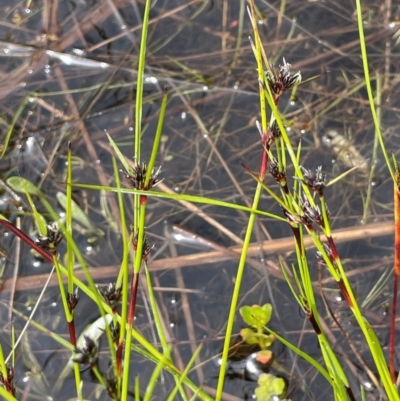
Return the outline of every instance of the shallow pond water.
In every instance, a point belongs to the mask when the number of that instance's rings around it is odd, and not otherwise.
[[[57,200],[57,192],[65,192],[67,143],[73,147],[73,183],[115,186],[111,148],[105,133],[109,133],[127,158],[133,158],[136,75],[143,2],[127,0],[92,1],[24,2],[2,1],[0,23],[0,132],[3,156],[0,162],[1,212],[31,236],[36,234],[28,201],[5,184],[11,176],[21,176],[38,185],[58,213],[65,212]],[[393,186],[375,137],[363,76],[354,4],[344,1],[310,1],[272,2],[261,0],[256,2],[261,14],[259,24],[266,51],[274,66],[282,65],[284,59],[305,79],[321,75],[298,88],[295,96],[283,95],[280,104],[291,141],[302,146],[301,164],[308,168],[321,167],[331,180],[349,168],[343,157],[351,157],[347,151],[339,155],[321,139],[330,129],[336,132],[366,160],[373,173],[353,172],[326,190],[326,199],[334,229],[338,236],[338,248],[364,312],[383,344],[387,344],[389,321],[387,310],[391,295],[391,269],[393,262]],[[162,166],[159,191],[202,196],[250,206],[256,183],[243,167],[258,171],[261,153],[256,120],[260,118],[256,66],[248,36],[252,34],[245,1],[207,1],[157,0],[151,9],[144,91],[142,158],[149,159],[164,87],[168,87],[169,99],[157,164]],[[189,378],[212,394],[218,380],[218,364],[240,251],[248,219],[246,212],[200,204],[193,206],[172,199],[150,198],[145,231],[153,247],[149,260],[156,296],[177,367],[183,368],[200,343],[204,345]],[[279,257],[287,267],[296,262],[289,225],[271,218],[258,217],[238,305],[271,303],[275,306],[271,327],[315,358],[322,360],[315,333],[290,293],[279,266]],[[362,3],[373,88],[378,87],[381,125],[388,150],[398,156],[398,42],[399,12],[395,5],[388,9],[371,1]],[[116,193],[74,187],[73,198],[96,229],[76,221],[73,235],[90,268],[96,284],[105,285],[114,280],[121,262],[122,249]],[[1,319],[3,348],[9,351],[12,324],[19,335],[24,323],[17,310],[27,316],[35,305],[52,266],[36,258],[17,238],[3,230],[1,239],[3,275]],[[366,380],[362,367],[349,350],[349,344],[330,314],[328,304],[349,337],[370,364],[362,336],[331,278],[317,263],[314,249],[309,250],[310,266],[319,297],[317,301],[330,339],[349,376],[350,384],[358,399],[360,383]],[[30,400],[52,397],[52,384],[71,355],[48,336],[30,324],[24,344],[16,354],[17,399]],[[332,399],[332,390],[308,364],[276,342],[273,347],[276,363],[288,383],[288,399]],[[33,318],[55,333],[68,336],[56,278],[52,277]],[[224,400],[252,399],[256,383],[245,379],[233,364],[224,389]],[[153,318],[149,310],[145,280],[143,276],[134,326],[151,342],[157,343]],[[98,309],[83,295],[76,312],[77,333],[98,317]],[[131,373],[139,376],[143,392],[155,365],[134,352]],[[86,399],[108,399],[88,370],[83,373]],[[166,400],[175,382],[165,373],[157,388],[157,399]],[[265,191],[258,208],[281,216],[280,206]],[[72,399],[75,390],[72,375],[63,386],[62,399]],[[125,196],[127,223],[133,222],[131,197]],[[238,314],[232,344],[244,324]],[[270,176],[265,182],[276,192],[279,188]],[[107,356],[100,358],[100,369],[108,370]],[[340,240],[344,228],[353,233]],[[379,399],[376,390],[367,397]],[[65,244],[60,247],[61,259],[65,253]],[[39,212],[44,212],[44,206],[38,201]],[[382,276],[380,288],[373,287]],[[359,231],[368,228],[368,236]],[[108,355],[104,346],[100,355]]]

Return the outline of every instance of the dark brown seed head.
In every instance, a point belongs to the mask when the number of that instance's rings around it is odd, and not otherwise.
[[[282,184],[286,183],[286,172],[284,171],[279,171],[279,166],[277,161],[275,158],[271,158],[269,165],[269,170],[272,176],[279,184]]]
[[[35,241],[38,246],[46,250],[53,252],[56,250],[63,237],[62,233],[60,230],[57,222],[54,222],[48,225],[47,226],[47,234],[46,236],[42,235],[40,235],[38,239]]]
[[[304,177],[302,181],[314,192],[316,192],[321,196],[323,196],[323,192],[326,186],[326,174],[322,173],[322,166],[320,166],[314,171],[307,169],[303,168],[305,167],[300,166],[301,169]]]
[[[76,307],[80,298],[78,291],[78,286],[73,293],[68,293],[67,301],[70,311],[73,311]]]
[[[301,208],[303,213],[301,217],[301,220],[303,224],[309,227],[310,226],[314,223],[318,225],[318,226],[322,226],[323,224],[323,220],[322,215],[318,206],[312,206],[309,202],[306,197],[304,197],[301,203]]]
[[[147,164],[144,162],[135,162],[133,167],[126,172],[122,172],[126,175],[125,176],[129,181],[133,188],[140,190],[148,190],[155,186],[160,182],[159,175],[161,170],[160,166],[154,173],[153,169],[150,173],[147,168]],[[146,186],[146,178],[149,173],[151,175],[148,183]]]
[[[100,295],[107,305],[114,309],[120,300],[121,296],[121,291],[122,291],[121,287],[116,288],[116,287],[115,283],[109,283],[108,287],[103,288],[97,287],[98,290]]]
[[[272,92],[275,96],[279,96],[289,89],[293,87],[297,83],[301,82],[301,76],[300,72],[292,74],[290,70],[291,65],[283,59],[283,65],[278,67],[280,69],[273,68],[273,71],[266,71],[266,79]]]
[[[84,336],[85,343],[84,344],[81,348],[76,348],[75,350],[76,354],[74,359],[72,360],[75,362],[81,364],[88,364],[92,366],[94,366],[96,363],[98,352],[98,350],[96,342],[92,340],[89,336]]]

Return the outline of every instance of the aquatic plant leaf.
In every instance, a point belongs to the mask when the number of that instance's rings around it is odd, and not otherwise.
[[[31,196],[35,196],[39,197],[39,198],[43,196],[43,192],[36,186],[33,183],[26,179],[22,177],[17,176],[13,176],[13,177],[8,178],[6,182],[15,192],[22,193],[28,192]]]
[[[249,325],[249,326],[253,326],[254,324],[254,320],[251,314],[251,307],[247,305],[245,305],[239,309],[239,311],[245,323]]]
[[[257,401],[270,401],[273,396],[279,396],[283,394],[285,390],[285,383],[282,378],[278,378],[268,373],[262,373],[258,380],[258,386],[255,390],[255,393]]]
[[[272,305],[268,303],[267,303],[262,306],[262,309],[265,314],[264,316],[265,316],[266,321],[264,325],[264,326],[267,325],[271,318],[272,314]]]
[[[258,305],[254,305],[250,307],[248,306],[243,306],[240,310],[240,314],[242,315],[243,319],[247,324],[260,330],[268,323],[271,317],[272,313],[272,307],[269,303],[262,306],[262,307]]]
[[[261,349],[269,348],[275,340],[275,338],[273,335],[269,335],[263,334],[263,335],[260,341],[259,340]]]
[[[91,233],[93,233],[98,236],[103,236],[104,232],[93,225],[93,224],[89,219],[82,209],[71,199],[71,211],[73,219],[78,223],[83,226]],[[61,192],[57,192],[56,196],[57,200],[62,207],[66,210],[67,206],[67,196]]]
[[[245,328],[240,330],[240,335],[246,343],[250,345],[259,343],[259,340],[255,333],[252,329],[248,328]]]

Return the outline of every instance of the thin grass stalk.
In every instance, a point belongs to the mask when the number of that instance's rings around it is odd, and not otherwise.
[[[390,159],[387,153],[382,134],[379,122],[377,115],[376,110],[369,71],[368,60],[365,37],[364,32],[364,26],[362,13],[361,0],[355,0],[356,6],[356,10],[358,26],[358,30],[360,39],[360,47],[366,87],[368,95],[369,103],[374,124],[377,135],[384,158],[389,171],[392,178],[395,183],[395,177],[392,165],[391,164]]]
[[[56,257],[54,257],[53,265],[54,264],[58,280],[63,307],[68,326],[69,334],[71,343],[75,348],[76,344],[76,338],[75,327],[73,323],[73,317],[71,311],[69,307],[68,301],[63,282],[62,274],[59,265],[58,261]]]
[[[30,206],[32,210],[34,218],[34,221],[38,230],[39,234],[44,236],[48,233],[47,232],[46,222],[42,215],[38,213],[37,209],[31,195],[27,189],[24,180],[21,179],[21,183],[24,189],[25,194],[28,200]]]
[[[146,188],[149,186],[150,180],[152,177],[152,173],[155,166],[156,159],[158,154],[159,146],[161,142],[161,139],[163,128],[168,97],[168,90],[166,86],[164,89],[163,97],[160,109],[160,111],[155,137],[153,143],[152,150],[150,158],[148,165],[148,169],[147,173],[145,177],[145,184],[144,184]]]
[[[122,321],[127,322],[128,311],[129,283],[129,244],[132,243],[133,238],[133,234],[132,232],[126,245],[124,243],[124,248],[123,259],[121,265],[121,270],[125,270],[122,277],[122,298],[121,317]],[[121,373],[122,371],[122,362],[123,348],[126,335],[126,326],[121,324],[120,331],[119,342],[118,342],[116,354],[117,368],[117,378],[122,379]]]
[[[186,378],[191,368],[194,364],[196,360],[199,355],[202,348],[202,344],[200,344],[195,351],[191,357],[184,370],[179,378],[176,382],[176,385],[172,391],[167,399],[167,401],[174,401],[176,395],[178,391],[178,389],[181,389],[184,378]]]
[[[221,359],[221,364],[215,397],[216,401],[221,401],[222,395],[227,367],[227,362],[230,344],[236,312],[246,261],[248,248],[250,243],[255,222],[256,214],[252,213],[249,218],[244,241],[235,281],[227,323]],[[264,97],[262,85],[259,85],[260,95],[260,102],[262,139],[261,139],[263,147],[259,173],[259,181],[263,181],[267,170],[267,162],[268,164],[267,154],[264,150],[264,146],[267,146],[267,132],[268,128],[265,95]],[[264,71],[260,47],[260,40],[258,40],[258,32],[256,16],[254,6],[254,1],[250,1],[251,10],[250,17],[252,22],[253,30],[255,37],[255,49],[258,73],[259,82],[263,82],[264,78]],[[252,205],[252,209],[257,209],[261,195],[262,189],[261,184],[257,183]]]
[[[102,374],[99,370],[95,363],[94,365],[91,366],[91,369],[95,376],[98,381],[103,387],[105,389],[107,388],[107,384]]]
[[[232,60],[229,67],[229,71],[236,67],[237,62],[240,54],[241,53],[241,49],[243,34],[244,21],[246,0],[239,0],[240,2],[239,10],[237,20],[238,18],[238,25],[236,39],[235,49]],[[228,77],[231,74],[227,74]]]
[[[77,344],[76,339],[75,325],[74,322],[73,310],[70,306],[69,299],[67,296],[64,286],[62,275],[59,265],[58,260],[58,256],[55,249],[53,253],[53,264],[55,268],[59,285],[62,302],[65,315],[69,331],[70,341],[74,348],[74,355],[75,353],[75,348]],[[76,388],[78,400],[83,400],[82,395],[81,386],[81,382],[80,369],[79,364],[74,362],[73,368]],[[69,285],[73,285],[71,270],[70,266],[68,266],[68,273]],[[67,206],[67,217],[71,212],[71,203],[69,203],[69,211]],[[69,157],[69,163],[71,160]],[[68,216],[67,219],[68,222]]]
[[[139,58],[137,73],[136,101],[135,104],[135,126],[134,149],[134,157],[138,164],[141,160],[141,146],[142,124],[142,113],[143,93],[144,73],[146,58],[147,40],[149,17],[151,5],[151,0],[146,0],[142,26],[141,41],[140,45]],[[134,231],[138,231],[139,213],[140,203],[139,196],[134,196]]]
[[[127,318],[128,327],[133,327],[137,298],[140,269],[143,261],[143,248],[145,233],[144,233],[147,197],[148,196],[142,195],[140,197],[140,219],[138,223],[138,228],[135,234],[137,241],[137,246],[135,250],[135,255],[134,268],[131,279],[129,304]],[[126,400],[128,395],[129,375],[130,355],[131,357],[130,347],[132,340],[132,330],[128,330],[125,339],[125,349],[123,361],[124,367],[122,381],[122,388],[121,397],[122,401]]]
[[[159,310],[154,293],[153,286],[149,269],[145,261],[144,265],[146,277],[146,281],[149,295],[149,299],[152,312],[153,313],[154,321],[160,342],[163,349],[163,352],[166,357],[168,361],[172,362],[170,347],[165,336],[162,324],[160,317]],[[182,386],[182,381],[177,379],[174,375],[174,377],[176,384],[175,388],[178,389],[183,400],[187,399],[186,395]]]
[[[122,289],[121,298],[122,298],[121,307],[121,316],[123,321],[126,321],[128,300],[129,267],[129,257],[130,245],[132,242],[133,234],[128,238],[125,214],[125,207],[122,194],[119,190],[117,194],[120,215],[121,227],[121,232],[123,248],[122,255],[123,255],[120,269],[115,284],[116,289]],[[118,385],[117,387],[118,391],[118,396],[120,397],[121,384],[122,356],[123,344],[125,336],[125,324],[120,327],[119,339],[116,345],[117,348],[116,352],[111,346],[113,360],[115,361],[114,368],[114,372]],[[118,168],[116,158],[112,157],[114,176],[117,188],[121,188],[120,183],[120,177]],[[116,316],[117,312],[116,305],[113,309],[113,320],[114,324],[117,324]]]
[[[123,192],[121,188],[119,176],[115,158],[113,158],[114,174],[118,190],[117,192],[119,207],[121,221],[121,225],[123,245],[123,256],[120,271],[116,282],[116,286],[122,286],[121,315],[122,321],[126,322],[128,314],[129,275],[129,253],[134,233],[127,237],[126,221],[124,212],[125,208],[122,196]],[[118,391],[120,391],[122,387],[122,362],[123,350],[126,333],[126,326],[121,324],[116,353],[116,377],[119,384],[118,387]],[[126,162],[124,157],[111,137],[107,134],[109,141],[126,171],[129,171],[129,166]]]
[[[288,222],[285,218],[272,213],[250,207],[245,206],[210,198],[200,196],[171,193],[143,190],[128,188],[105,187],[97,185],[74,183],[73,186],[77,188],[81,188],[95,190],[104,190],[114,192],[119,192],[127,194],[134,194],[145,195],[149,197],[157,197],[165,199],[178,200],[186,201],[192,203],[205,204],[242,211],[249,213],[253,213],[257,215],[266,217],[283,222]]]
[[[326,212],[327,217],[322,228],[328,242],[331,254],[332,261],[335,265],[340,276],[340,281],[336,280],[338,284],[343,296],[356,319],[364,335],[378,371],[389,400],[393,401],[398,399],[398,395],[396,387],[391,381],[391,377],[385,359],[383,352],[375,333],[362,314],[341,261],[334,241],[332,237],[329,219]],[[322,196],[321,202],[321,206],[325,204]],[[330,258],[329,257],[324,261],[328,262]]]
[[[7,151],[9,142],[12,135],[14,131],[15,126],[21,115],[26,106],[29,102],[30,97],[26,96],[21,103],[18,108],[13,117],[12,121],[6,134],[0,151],[0,159],[2,159]]]
[[[148,384],[146,388],[145,394],[143,398],[143,401],[150,401],[152,397],[154,394],[156,386],[158,379],[160,376],[166,361],[168,360],[168,358],[167,354],[164,354],[163,357],[158,363],[151,376]]]
[[[120,190],[117,193],[118,203],[120,214],[121,227],[121,231],[123,250],[123,256],[128,255],[130,249],[131,239],[128,239],[128,234],[125,213],[125,206],[122,194]],[[126,264],[122,264],[116,281],[116,288],[120,288],[122,285],[122,277],[125,273],[129,274],[128,260],[126,260]],[[120,176],[117,164],[117,161],[115,157],[112,157],[112,161],[115,181],[117,189],[121,189],[121,185]]]
[[[367,224],[368,215],[368,211],[369,205],[371,201],[373,188],[373,184],[376,168],[377,167],[374,161],[377,159],[377,153],[379,146],[379,142],[377,132],[375,129],[374,134],[374,140],[372,149],[371,162],[371,166],[368,178],[368,184],[367,193],[364,206],[364,211],[362,219],[363,224]],[[382,81],[381,76],[377,71],[376,76],[376,95],[377,117],[380,126],[382,119]]]
[[[63,337],[51,331],[46,327],[39,323],[33,319],[31,319],[23,314],[23,313],[14,308],[13,309],[13,313],[17,315],[26,321],[27,321],[40,331],[46,334],[56,342],[64,348],[72,352],[73,352],[74,348],[74,346],[67,340]]]
[[[281,133],[285,146],[286,151],[289,155],[294,167],[295,171],[295,175],[299,180],[302,184],[302,188],[306,195],[312,206],[316,206],[313,198],[308,187],[302,182],[304,178],[298,161],[298,155],[296,155],[294,151],[289,138],[278,109],[273,95],[268,85],[263,84],[263,92],[270,107],[273,115],[277,123]]]
[[[70,141],[68,145],[67,164],[67,180],[66,195],[67,199],[66,206],[66,217],[65,226],[66,230],[72,238],[72,152],[71,145]],[[73,295],[73,283],[72,279],[74,272],[74,260],[73,251],[70,243],[67,240],[67,256],[68,278],[68,293]]]
[[[89,289],[87,286],[83,286],[83,291],[94,299],[97,306],[102,317],[105,318],[105,312],[104,305],[97,288],[89,271],[85,261],[70,232],[69,233],[61,223],[60,227],[64,234],[66,240],[70,245],[72,250],[80,265],[85,277],[89,284]],[[57,215],[49,203],[44,197],[40,199],[47,210],[54,220],[57,220]],[[58,267],[62,273],[68,277],[69,271],[69,267],[65,268],[54,259],[53,264],[57,262],[56,268]],[[111,333],[109,327],[106,325],[106,332],[110,350],[113,346],[113,343]],[[75,378],[79,373],[79,365],[74,363]],[[79,379],[79,390],[78,396],[82,400],[81,383]],[[77,278],[72,274],[72,279],[73,281]],[[75,340],[75,346],[76,344],[76,338]],[[78,379],[77,384],[78,386]]]
[[[59,283],[62,300],[70,334],[70,337],[72,345],[76,346],[76,337],[74,319],[74,312],[75,304],[72,308],[71,299],[75,297],[72,278],[74,274],[73,270],[74,268],[74,261],[72,248],[70,242],[67,240],[67,257],[68,279],[68,296],[66,295],[63,283],[62,275],[59,269],[56,251],[53,252],[54,262]],[[72,160],[71,143],[68,144],[67,167],[67,186],[66,190],[67,194],[65,230],[72,238],[72,186],[71,188],[72,180]],[[78,373],[76,384],[79,386],[80,376]],[[79,365],[77,370],[79,373]]]
[[[142,23],[142,27],[140,49],[137,73],[136,99],[135,106],[135,127],[134,150],[135,159],[138,161],[141,159],[141,133],[142,113],[143,91],[144,73],[146,58],[147,40],[149,17],[151,5],[151,0],[146,0],[144,14]]]
[[[302,292],[306,298],[299,297],[300,301],[300,305],[304,311],[316,334],[324,360],[331,378],[332,384],[336,394],[341,400],[345,401],[348,394],[352,400],[356,400],[350,388],[345,374],[331,347],[327,338],[321,327],[317,306],[314,293],[312,281],[310,275],[310,271],[305,250],[303,236],[303,230],[297,225],[292,227],[295,240],[299,266]]]
[[[135,261],[131,284],[129,306],[127,320],[130,327],[132,326],[135,313],[139,275],[143,257],[142,249],[145,236],[145,217],[147,196],[134,194],[134,221],[133,230],[137,238],[137,247],[135,250]],[[147,37],[151,0],[146,0],[143,20],[137,78],[135,113],[135,127],[134,150],[134,156],[136,163],[140,164],[141,160],[142,111],[144,73],[146,58]],[[122,380],[122,401],[126,400],[128,395],[129,374],[130,350],[132,338],[130,329],[125,337],[124,370]],[[166,97],[165,95],[163,102],[162,116],[161,120],[163,121],[165,112]],[[151,169],[146,174],[145,180],[149,183],[151,175]],[[161,139],[161,131],[157,130],[157,134]],[[155,156],[151,159],[151,163],[155,164]]]
[[[134,383],[135,393],[134,392],[135,401],[141,401],[140,392],[140,379],[138,375],[136,375],[134,379]]]
[[[196,386],[191,380],[184,376],[183,382],[186,386],[198,395],[198,397],[204,401],[215,401],[215,399],[210,396],[200,387]],[[162,359],[162,355],[160,352],[160,356],[154,356],[154,353],[148,353],[148,351],[141,347],[135,346],[137,345],[132,344],[132,350],[140,353],[141,355],[157,364],[160,359]],[[169,363],[164,366],[165,370],[178,378],[182,377],[182,372],[177,369],[173,364]],[[146,341],[146,340],[133,330],[133,337],[137,337],[138,339]],[[155,350],[156,353],[160,351]]]

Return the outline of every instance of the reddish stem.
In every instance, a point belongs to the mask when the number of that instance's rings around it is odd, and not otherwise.
[[[0,224],[4,225],[5,227],[11,231],[16,235],[29,246],[42,256],[43,258],[49,262],[49,263],[54,264],[54,262],[53,255],[48,252],[42,248],[40,246],[21,230],[18,228],[12,223],[7,220],[3,219],[0,219]]]
[[[121,377],[122,365],[123,345],[124,343],[123,339],[120,339],[116,352],[116,358],[117,372],[117,376],[118,378]]]
[[[268,162],[268,155],[267,151],[269,150],[268,137],[266,133],[262,133],[262,141],[263,149],[261,163],[260,162],[259,179],[262,183],[263,182],[266,174]]]
[[[42,248],[33,240],[21,230],[12,223],[4,219],[0,219],[0,224],[1,224],[11,231],[29,246],[42,256],[46,260],[50,263],[54,265],[54,257],[56,257],[55,253],[51,253]],[[74,323],[74,319],[70,322],[68,322],[68,327],[70,338],[70,342],[75,348],[76,344],[76,335]]]
[[[134,272],[132,276],[131,282],[130,295],[127,320],[130,327],[132,327],[134,319],[137,298],[138,282],[139,277],[138,273]],[[122,339],[118,345],[116,353],[117,374],[119,378],[121,375],[122,362],[123,348],[124,344]]]
[[[398,280],[400,273],[400,207],[399,178],[398,172],[396,175],[396,181],[394,191],[394,207],[395,229],[394,269],[393,292],[391,312],[391,318],[389,340],[389,368],[392,381],[394,383],[396,382],[395,359],[395,346],[396,324],[397,292],[398,294]]]
[[[128,322],[129,326],[132,326],[134,318],[136,306],[137,297],[138,283],[139,276],[138,273],[134,272],[132,276],[130,293],[130,297],[128,313]]]
[[[69,322],[68,323],[68,327],[70,339],[71,344],[72,344],[75,348],[77,344],[76,341],[76,334],[75,330],[74,319],[73,319]]]

